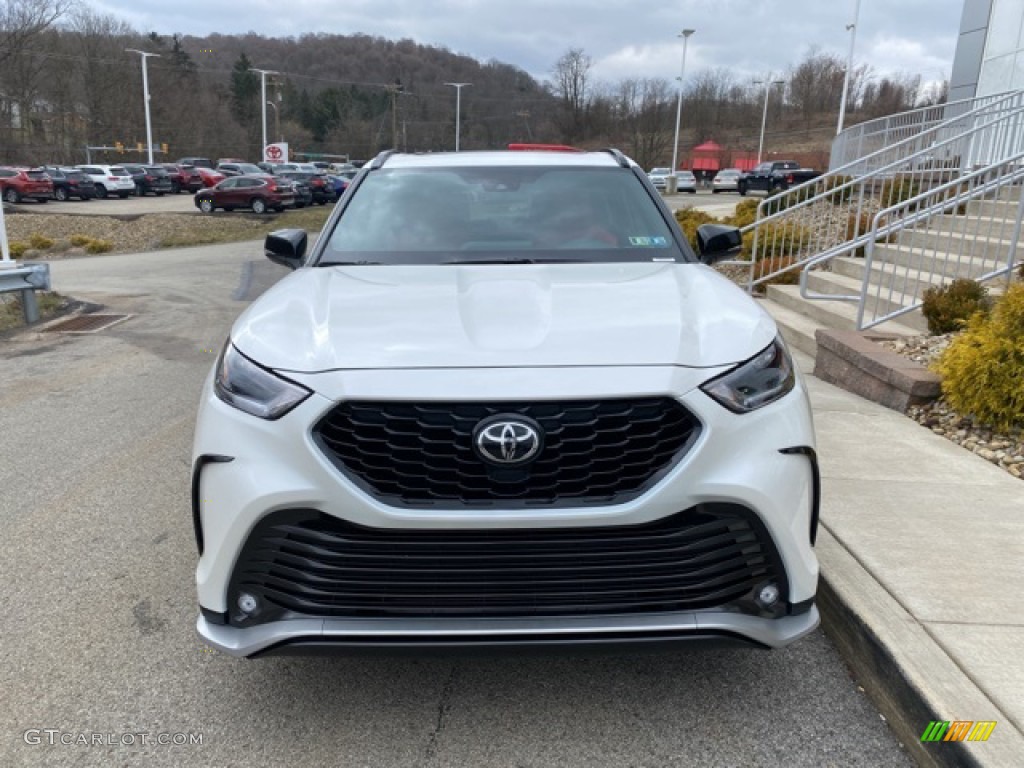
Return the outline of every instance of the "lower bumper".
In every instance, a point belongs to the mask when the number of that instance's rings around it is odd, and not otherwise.
[[[207,644],[232,656],[243,657],[278,654],[387,652],[394,653],[466,652],[475,650],[514,651],[545,649],[572,652],[589,649],[625,649],[698,643],[751,645],[764,648],[781,648],[811,633],[819,624],[818,609],[812,605],[806,613],[775,619],[764,619],[733,613],[689,613],[612,617],[607,616],[566,619],[412,620],[399,622],[385,620],[293,619],[243,628],[213,624],[200,614],[196,630]]]

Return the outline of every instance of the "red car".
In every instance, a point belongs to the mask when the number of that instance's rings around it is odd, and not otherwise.
[[[267,175],[242,175],[225,179],[213,187],[196,193],[194,200],[196,206],[204,213],[213,213],[218,207],[228,211],[238,208],[250,208],[254,213],[261,214],[270,209],[280,211],[295,204],[295,188],[290,182]]]
[[[0,194],[7,203],[18,203],[31,198],[43,204],[54,197],[54,190],[52,181],[45,171],[20,168],[0,167]]]
[[[208,188],[212,187],[225,179],[226,175],[214,170],[199,166],[195,166],[196,171],[199,173],[204,187]]]
[[[201,175],[198,168],[187,165],[171,163],[165,163],[161,165],[168,173],[171,178],[173,193],[178,193],[182,191],[193,193],[201,189],[205,186]]]

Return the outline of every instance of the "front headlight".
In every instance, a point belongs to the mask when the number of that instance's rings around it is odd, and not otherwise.
[[[776,401],[792,390],[795,383],[795,375],[791,359],[780,336],[773,343],[752,358],[724,374],[701,385],[702,390],[731,411],[738,413],[747,413]]]
[[[224,402],[246,413],[268,420],[279,418],[310,396],[311,392],[306,388],[285,379],[259,366],[239,352],[229,340],[218,361],[214,382],[214,389],[218,397]]]

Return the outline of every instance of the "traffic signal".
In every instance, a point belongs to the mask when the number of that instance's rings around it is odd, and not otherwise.
[[[115,142],[115,147],[118,152],[122,154],[124,153],[124,146],[122,142],[118,141]]]
[[[165,143],[161,143],[160,148],[161,146],[161,152],[165,154],[169,152],[169,147],[168,143],[164,142]]]

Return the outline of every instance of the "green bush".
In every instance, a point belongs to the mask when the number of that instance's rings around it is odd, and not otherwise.
[[[30,248],[29,244],[19,241],[9,241],[8,244],[10,255],[11,257],[16,259],[21,257]]]
[[[688,241],[695,251],[697,247],[696,232],[698,227],[703,224],[710,223],[722,223],[720,220],[710,215],[705,212],[693,209],[681,209],[674,212],[674,215]]]
[[[73,247],[84,247],[94,240],[89,236],[78,234],[74,234],[70,236],[69,241]]]
[[[793,222],[777,222],[759,226],[758,243],[759,247],[758,260],[782,257],[794,257],[798,255],[809,238],[809,229]],[[751,258],[755,232],[749,232],[744,237],[741,258]]]
[[[970,279],[961,278],[939,288],[929,288],[924,294],[922,311],[926,319],[930,333],[935,334],[949,333],[960,329],[977,312],[987,313],[991,307],[991,301],[985,287]]]
[[[942,378],[942,390],[952,407],[963,414],[971,414],[982,423],[1000,430],[1009,430],[1016,426],[1024,426],[1024,364],[1024,285],[1013,284],[989,314],[977,313],[972,316],[964,333],[955,339],[939,359],[935,367]]]
[[[898,204],[917,196],[922,191],[920,182],[911,178],[898,176],[888,180],[883,184],[880,195],[882,208],[887,208]]]
[[[757,217],[757,211],[760,200],[756,199],[745,199],[737,204],[734,214],[724,220],[726,224],[742,228],[755,222]]]
[[[91,239],[89,243],[84,247],[86,251],[91,254],[96,254],[111,251],[113,246],[111,242],[107,240],[97,239]]]
[[[40,250],[44,250],[48,249],[54,245],[54,240],[38,233],[34,233],[29,238],[29,244],[32,249]]]

